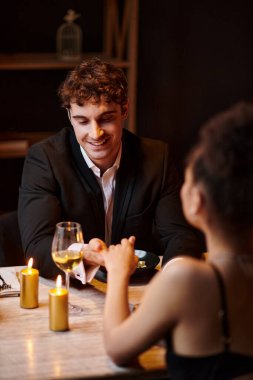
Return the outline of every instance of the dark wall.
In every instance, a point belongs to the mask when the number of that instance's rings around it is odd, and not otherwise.
[[[181,167],[186,153],[195,140],[200,125],[215,113],[240,100],[253,100],[253,24],[252,20],[253,8],[253,2],[232,0],[228,1],[192,1],[140,0],[139,55],[138,103],[137,111],[138,133],[153,137],[166,139],[172,143],[177,161]]]
[[[73,9],[81,16],[74,21],[81,26],[83,31],[83,51],[95,51],[102,48],[103,8],[103,0],[12,0],[1,2],[1,8],[2,14],[0,26],[0,53],[31,52],[55,52],[56,46],[55,38],[57,29],[61,24],[65,22],[63,18],[66,14],[68,9]]]

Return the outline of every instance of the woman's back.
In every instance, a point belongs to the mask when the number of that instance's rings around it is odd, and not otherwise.
[[[244,373],[253,372],[253,278],[252,274],[253,260],[246,263],[238,258],[233,259],[220,256],[207,263],[199,263],[187,258],[179,263],[179,275],[189,279],[189,283],[183,285],[188,294],[184,294],[185,299],[180,299],[185,306],[180,322],[174,327],[172,337],[169,333],[167,337],[168,349],[168,361],[169,369],[173,379],[230,379]],[[192,272],[190,276],[187,272]]]

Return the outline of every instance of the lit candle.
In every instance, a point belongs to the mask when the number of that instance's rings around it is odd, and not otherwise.
[[[69,329],[68,316],[68,290],[61,287],[62,283],[62,279],[61,275],[58,275],[56,283],[56,288],[49,290],[49,326],[51,330],[56,331],[64,331]]]
[[[23,308],[34,308],[38,307],[38,293],[39,275],[39,271],[36,269],[32,268],[33,263],[33,259],[31,258],[30,258],[28,263],[28,267],[22,270],[20,274],[20,306]]]

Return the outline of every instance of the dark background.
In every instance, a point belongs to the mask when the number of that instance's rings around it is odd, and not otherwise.
[[[185,155],[195,141],[200,125],[214,114],[241,100],[253,101],[253,20],[253,1],[201,1],[139,0],[138,72],[136,128],[136,134],[162,139],[169,141],[173,150],[176,163],[181,174]],[[63,21],[63,17],[70,7],[82,15],[76,22],[83,28],[83,52],[102,51],[103,20],[103,0],[11,0],[2,4],[2,14],[0,26],[0,53],[31,52],[55,52],[55,37],[57,28]],[[57,95],[57,89],[67,72],[63,70],[50,70],[20,71],[0,71],[0,131],[57,131],[67,123],[66,115],[60,108]],[[1,160],[0,212],[17,208],[17,191],[21,175],[23,160],[19,159]]]
[[[139,133],[168,140],[172,142],[178,163],[181,164],[186,153],[194,141],[200,125],[214,114],[240,100],[253,101],[253,1],[168,1],[164,0],[152,1],[140,1],[139,56],[137,124]]]

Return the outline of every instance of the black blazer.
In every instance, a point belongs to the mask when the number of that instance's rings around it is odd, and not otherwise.
[[[86,243],[95,236],[104,240],[104,210],[102,192],[93,173],[86,164],[81,153],[79,145],[71,128],[65,128],[57,134],[48,139],[34,145],[30,148],[24,164],[22,182],[20,187],[18,212],[20,229],[23,247],[27,257],[33,257],[41,275],[47,277],[54,276],[58,271],[51,258],[51,246],[56,222],[70,220],[81,223]],[[116,181],[112,229],[112,243],[120,242],[121,238],[136,235],[136,248],[154,252],[158,255],[164,255],[164,261],[180,254],[200,255],[199,242],[195,232],[187,224],[182,214],[179,193],[180,186],[177,174],[171,160],[168,144],[160,141],[138,137],[126,130],[123,130],[122,147],[122,155],[119,169],[116,176]]]

